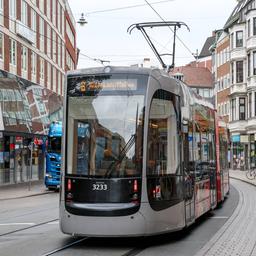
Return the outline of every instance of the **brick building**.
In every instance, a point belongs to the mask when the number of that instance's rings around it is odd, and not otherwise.
[[[213,36],[207,38],[199,55],[195,57],[198,59],[184,66],[176,67],[171,71],[171,75],[187,84],[190,87],[198,94],[214,104],[214,81],[212,73],[212,53],[209,48],[214,44],[215,40],[215,35],[213,32]]]
[[[29,170],[30,152],[28,148],[29,143],[35,140],[40,142],[33,152],[32,179],[39,179],[43,177],[43,156],[45,136],[50,122],[62,118],[62,98],[64,87],[64,75],[67,70],[75,69],[77,64],[77,56],[75,22],[68,4],[67,0],[0,0],[0,184],[22,182],[29,179]]]
[[[219,113],[225,115],[229,122],[229,127],[231,138],[231,164],[233,168],[248,168],[256,166],[256,77],[256,27],[256,0],[239,0],[223,28],[222,33],[217,42],[217,46],[215,51],[217,72],[216,80],[218,87],[218,96],[217,103],[220,107]],[[222,106],[225,101],[227,105],[227,111],[223,111]]]
[[[215,79],[215,86],[216,104],[216,108],[219,115],[223,117],[224,121],[227,123],[229,122],[230,106],[230,102],[229,98],[230,92],[230,53],[229,55],[230,49],[230,44],[229,35],[223,31],[218,31],[218,38],[216,42],[214,50],[215,54],[214,55],[215,59],[214,63],[213,68]]]

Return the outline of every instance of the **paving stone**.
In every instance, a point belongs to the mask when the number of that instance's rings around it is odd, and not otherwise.
[[[204,247],[195,255],[200,256],[204,255],[209,256],[231,256],[235,255],[244,256],[256,255],[256,231],[255,233],[256,225],[256,188],[253,186],[237,180],[233,180],[232,183],[239,192],[239,202],[237,207],[233,214],[229,219],[224,225]]]

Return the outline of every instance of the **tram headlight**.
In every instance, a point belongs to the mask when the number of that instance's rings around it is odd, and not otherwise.
[[[72,193],[68,193],[66,197],[67,201],[71,201],[73,198],[73,194]]]

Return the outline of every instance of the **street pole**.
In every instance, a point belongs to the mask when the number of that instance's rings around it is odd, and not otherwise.
[[[31,188],[31,184],[32,172],[32,160],[33,146],[33,141],[31,141],[29,145],[30,153],[30,165],[29,180],[29,188],[28,188],[30,192]]]

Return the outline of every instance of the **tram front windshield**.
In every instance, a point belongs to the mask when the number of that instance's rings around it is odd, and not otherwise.
[[[68,175],[104,178],[129,177],[140,176],[142,171],[142,137],[145,90],[147,83],[147,76],[131,75],[105,75],[103,76],[69,78],[68,83],[66,141],[66,172]]]

